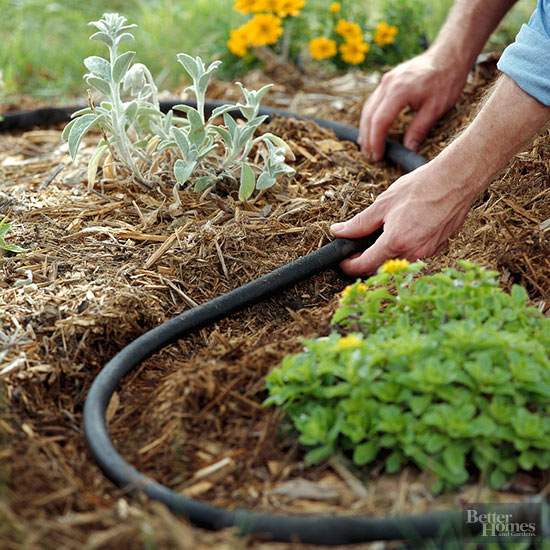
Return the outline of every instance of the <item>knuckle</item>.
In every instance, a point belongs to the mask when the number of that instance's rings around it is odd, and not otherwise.
[[[393,71],[390,71],[383,74],[380,81],[380,84],[385,85],[386,85],[390,84],[393,79]]]
[[[407,235],[401,234],[395,235],[390,235],[388,241],[388,245],[392,252],[396,254],[402,254],[409,250],[411,244],[410,239]]]

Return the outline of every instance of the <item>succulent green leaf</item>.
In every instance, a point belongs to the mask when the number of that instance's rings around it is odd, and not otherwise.
[[[3,237],[10,229],[12,225],[12,223],[8,223],[7,221],[7,217],[4,217],[0,223],[0,237]]]
[[[508,476],[500,469],[496,468],[491,472],[489,481],[491,486],[495,489],[500,489],[507,480]]]
[[[369,463],[375,459],[378,453],[379,449],[378,444],[374,441],[367,441],[369,442],[362,443],[356,446],[353,453],[353,461],[356,465],[361,466]]]
[[[21,253],[26,251],[27,250],[16,245],[7,243],[3,240],[5,239],[0,239],[0,248],[1,248],[8,251],[16,253]]]

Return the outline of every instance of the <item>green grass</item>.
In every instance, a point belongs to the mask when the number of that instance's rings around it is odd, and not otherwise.
[[[221,53],[225,43],[222,37],[227,35],[230,26],[239,20],[239,14],[230,9],[230,0],[136,0],[90,0],[84,3],[77,0],[64,0],[56,3],[37,0],[0,0],[0,69],[3,73],[6,93],[27,93],[48,98],[83,92],[82,76],[85,71],[82,60],[89,55],[105,55],[104,48],[98,43],[87,40],[94,30],[86,23],[100,18],[104,11],[117,11],[138,25],[133,43],[124,43],[138,53],[136,60],[145,63],[152,71],[160,86],[172,88],[177,85],[182,73],[175,59],[175,54],[184,51],[192,54],[208,57]]]
[[[0,70],[3,74],[3,91],[0,87],[0,96],[21,93],[29,93],[35,96],[58,100],[68,95],[82,95],[84,91],[82,76],[85,71],[82,61],[85,57],[104,53],[100,44],[88,40],[92,29],[86,25],[91,20],[96,20],[106,11],[117,11],[138,25],[135,43],[127,45],[138,52],[137,60],[148,65],[161,88],[174,89],[181,81],[182,73],[175,60],[175,54],[183,51],[208,58],[224,53],[228,31],[242,22],[242,16],[233,10],[233,0],[103,0],[44,2],[40,0],[0,0]],[[512,40],[522,22],[526,21],[535,4],[536,0],[520,0],[498,32],[492,36],[490,47],[501,47]],[[432,41],[444,20],[452,0],[427,0],[426,34]],[[375,13],[380,0],[346,0]],[[309,0],[321,7],[329,4],[329,0]]]

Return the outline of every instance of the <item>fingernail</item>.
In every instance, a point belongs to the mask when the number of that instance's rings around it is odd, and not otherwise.
[[[409,141],[407,145],[406,143],[406,147],[407,147],[413,151],[417,151],[419,147],[419,142],[412,140],[413,141]]]
[[[367,160],[370,162],[377,162],[376,157],[376,153],[372,150],[367,150],[365,151],[367,158]]]
[[[341,222],[339,223],[338,223],[331,225],[330,230],[332,232],[339,232],[345,229],[346,223],[347,222]]]
[[[373,162],[378,162],[380,161],[382,157],[383,156],[376,152],[372,152],[372,153],[371,157]]]

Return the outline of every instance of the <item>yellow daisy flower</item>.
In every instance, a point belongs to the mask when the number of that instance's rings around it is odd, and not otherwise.
[[[336,349],[340,350],[359,347],[362,343],[362,339],[355,335],[347,335],[342,338],[338,341],[336,345]]]
[[[337,23],[334,29],[336,33],[343,37],[346,42],[350,42],[355,41],[362,40],[362,30],[358,24],[340,19]]]
[[[230,38],[227,43],[228,48],[233,54],[237,56],[242,57],[248,52],[249,46],[248,34],[248,30],[245,25],[235,30],[230,30]]]
[[[256,0],[256,5],[255,12],[261,12],[265,11],[270,12],[279,12],[281,4],[281,0]]]
[[[317,60],[321,60],[335,56],[337,53],[337,43],[333,40],[322,37],[317,37],[319,38],[312,39],[309,44],[310,51],[311,57]]]
[[[340,2],[334,2],[330,5],[329,10],[329,12],[333,14],[338,12],[341,10],[341,6]]]
[[[374,42],[380,46],[388,45],[394,42],[395,38],[399,31],[397,27],[386,23],[382,21],[377,27],[373,35]]]
[[[361,40],[357,40],[353,41],[347,41],[339,47],[342,60],[347,63],[354,65],[359,65],[364,61],[366,54],[369,51],[370,45],[366,43]]]
[[[400,272],[407,268],[411,264],[405,259],[392,259],[387,261],[381,266],[380,271],[383,273],[395,274]]]
[[[300,15],[301,9],[305,6],[306,2],[305,0],[279,0],[279,5],[277,13],[280,17],[294,16],[293,17]]]
[[[234,9],[244,14],[251,13],[255,13],[258,9],[258,0],[235,0],[235,4]]]
[[[275,44],[283,32],[282,25],[282,20],[278,17],[272,14],[257,14],[246,25],[248,32],[248,39],[253,46],[261,46]]]
[[[361,282],[361,283],[349,285],[346,287],[344,289],[341,293],[341,300],[343,300],[350,296],[351,293],[354,288],[356,290],[357,294],[361,295],[365,294],[369,290],[368,289],[367,285]]]

